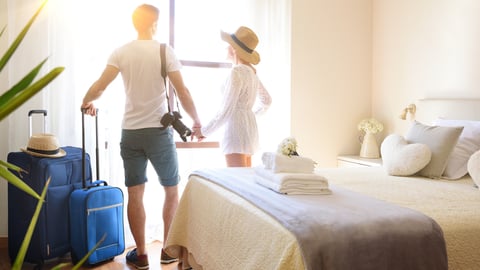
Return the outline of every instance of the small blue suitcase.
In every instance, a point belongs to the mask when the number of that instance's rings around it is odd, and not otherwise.
[[[80,260],[101,241],[101,243],[89,257],[85,263],[89,265],[94,265],[114,258],[114,257],[123,253],[125,248],[124,237],[124,223],[123,216],[124,202],[122,190],[118,187],[108,186],[106,181],[98,180],[91,183],[83,179],[83,188],[75,190],[71,193],[69,206],[70,208],[70,216],[71,254],[72,260],[75,264]],[[97,180],[99,176],[98,147],[98,121],[96,117],[95,121],[96,125],[97,147],[96,152]],[[84,113],[82,113],[82,143],[83,155],[85,155],[85,142]]]
[[[72,191],[82,187],[82,149],[68,146],[61,148],[67,152],[63,158],[49,158],[35,157],[23,152],[12,152],[8,154],[7,162],[19,166],[28,172],[27,174],[17,175],[28,185],[40,195],[48,178],[52,177],[47,192],[46,199],[41,211],[24,261],[41,265],[44,261],[66,255],[70,250],[70,246],[68,202]],[[8,188],[8,246],[9,256],[12,262],[15,260],[38,202],[35,198],[25,193],[9,183]],[[86,155],[86,177],[90,182],[91,176],[90,157]],[[34,110],[29,112],[30,124],[32,114],[41,113],[46,117],[47,112],[43,110]]]

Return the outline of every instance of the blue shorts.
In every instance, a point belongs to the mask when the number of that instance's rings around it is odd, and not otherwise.
[[[164,130],[157,128],[143,128],[145,129],[129,130],[123,129],[120,145],[122,159],[123,159],[125,175],[125,185],[129,187],[146,183],[147,182],[146,169],[149,160],[152,164],[158,176],[159,181],[162,186],[174,186],[179,183],[177,154],[175,144],[173,138],[173,132],[171,127]]]

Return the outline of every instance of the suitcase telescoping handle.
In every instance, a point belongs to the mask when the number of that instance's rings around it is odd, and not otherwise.
[[[35,110],[31,110],[28,112],[29,124],[29,137],[33,136],[32,135],[33,126],[32,125],[32,115],[37,114],[42,114],[43,116],[43,131],[45,134],[46,130],[46,124],[47,110],[43,110],[37,109]]]
[[[92,183],[90,183],[87,187],[86,178],[86,157],[85,136],[85,109],[82,109],[82,185],[84,189],[90,187]],[[93,182],[92,180],[93,184],[99,186],[99,182],[98,180],[100,176],[99,175],[99,153],[98,132],[98,109],[96,109],[95,120],[95,142],[96,144],[95,149],[96,155],[95,153],[96,167],[96,180],[98,181]],[[106,181],[103,181],[104,183],[106,185]]]

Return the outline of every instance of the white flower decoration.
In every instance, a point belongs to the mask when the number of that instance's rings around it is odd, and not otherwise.
[[[366,133],[370,133],[375,134],[382,131],[383,129],[383,124],[380,123],[380,122],[373,118],[368,118],[370,119],[363,119],[358,125],[358,130],[362,131]]]
[[[291,156],[298,156],[297,149],[297,142],[295,138],[293,137],[287,137],[279,144],[277,152],[279,153],[290,157]]]

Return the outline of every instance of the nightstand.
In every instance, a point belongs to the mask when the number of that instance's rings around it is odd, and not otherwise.
[[[337,159],[337,167],[377,167],[382,166],[382,160],[381,158],[375,159],[367,158],[363,158],[359,156],[351,155],[344,155],[342,156],[338,156]]]

